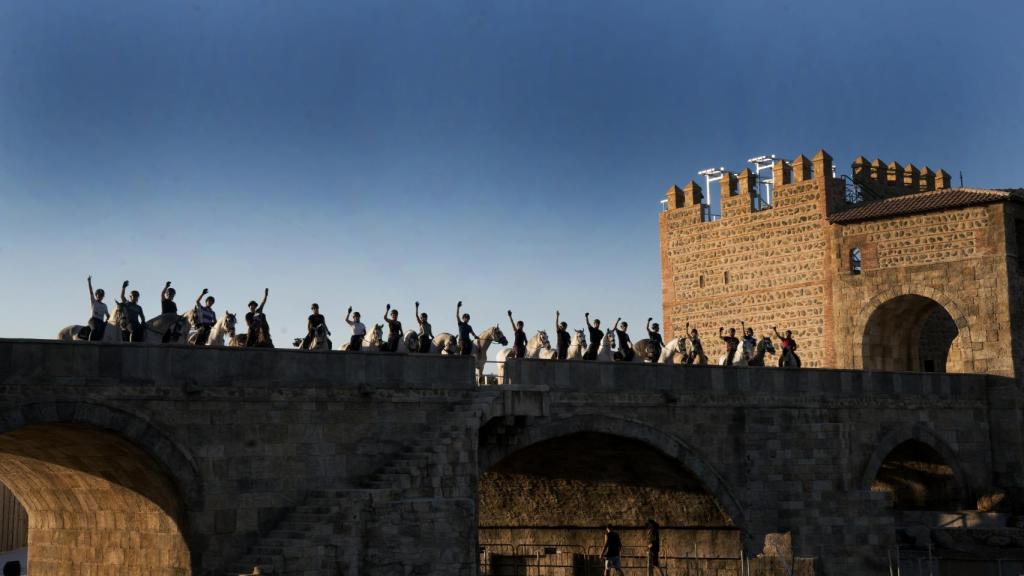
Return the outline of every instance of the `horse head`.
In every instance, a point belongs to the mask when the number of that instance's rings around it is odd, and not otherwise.
[[[131,327],[127,315],[124,311],[125,302],[115,302],[114,315],[110,321],[117,324],[120,330],[124,332],[129,331]]]
[[[770,337],[764,336],[760,339],[759,345],[766,353],[774,355],[777,352]]]
[[[614,345],[615,337],[613,329],[607,329],[604,338],[604,345],[611,349]]]
[[[226,329],[231,336],[235,336],[235,329],[237,321],[236,315],[225,310],[224,320],[224,324]]]
[[[548,335],[545,330],[541,330],[537,332],[537,337],[540,343],[540,348],[550,349],[550,343]]]
[[[480,339],[483,340],[490,340],[495,341],[504,346],[508,344],[508,340],[503,333],[498,325],[496,324],[482,335]]]
[[[574,334],[572,343],[582,349],[585,349],[587,346],[586,337],[586,333],[580,329],[576,329]]]
[[[374,324],[373,328],[370,334],[370,339],[369,346],[378,345],[382,342],[383,326],[382,324]]]

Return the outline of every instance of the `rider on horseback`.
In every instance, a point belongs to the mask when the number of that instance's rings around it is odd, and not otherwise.
[[[432,343],[434,336],[432,332],[432,327],[428,320],[428,314],[419,312],[419,301],[415,302],[415,313],[420,329],[420,333],[418,337],[418,352],[423,353],[427,353],[431,352]]]
[[[208,296],[205,301],[205,307],[201,303],[202,297],[209,293],[208,289],[204,288],[195,301],[195,313],[194,317],[197,328],[197,332],[194,345],[199,346],[206,345],[211,331],[216,322],[216,315],[212,307],[215,302],[214,296]]]
[[[746,327],[745,323],[741,321],[741,326],[743,330],[743,336],[742,340],[745,348],[752,350],[756,348],[757,342],[752,328]]]
[[[398,313],[397,309],[392,310],[390,304],[387,304],[386,311],[384,318],[389,328],[389,332],[387,342],[380,347],[380,351],[397,352],[399,343],[403,336],[401,323],[398,319]]]
[[[570,343],[570,336],[567,327],[567,323],[560,321],[560,312],[556,310],[556,358],[560,360],[566,360],[568,357],[568,350]]]
[[[512,350],[511,358],[525,358],[526,354],[527,338],[524,329],[524,324],[521,320],[517,322],[513,319],[511,310],[508,310],[507,313],[513,329],[514,335],[514,340]]]
[[[600,328],[600,319],[595,319],[592,324],[589,316],[589,312],[585,312],[585,316],[590,342],[583,356],[584,360],[597,360],[597,356],[600,343],[604,336]]]
[[[140,295],[136,290],[131,291],[129,299],[126,302],[125,295],[125,291],[129,284],[127,280],[123,282],[121,293],[121,301],[123,305],[122,312],[126,315],[129,325],[129,329],[123,332],[123,340],[131,342],[143,342],[145,338],[145,317],[142,308],[138,303]]]
[[[177,317],[177,306],[174,300],[176,293],[175,289],[171,287],[171,282],[167,281],[161,293],[161,315],[171,314]],[[182,323],[175,321],[171,328],[164,333],[162,339],[162,343],[176,342],[180,337],[179,329]]]
[[[250,301],[248,305],[249,311],[245,316],[247,328],[245,347],[253,347],[257,345],[259,333],[265,328],[265,317],[263,311],[269,292],[269,288],[265,288],[264,296],[259,305],[254,301]]]
[[[740,340],[735,337],[735,328],[730,328],[728,332],[728,336],[723,335],[724,327],[719,327],[719,337],[726,345],[726,353],[724,366],[732,366],[733,362],[733,358],[738,348]]]
[[[801,367],[801,360],[796,353],[797,348],[797,344],[792,337],[792,330],[786,330],[784,338],[778,331],[774,325],[772,328],[776,336],[781,341],[782,352],[779,357],[779,366],[784,367],[788,366],[790,361],[787,357],[787,354],[792,356],[792,362],[797,368]]]
[[[690,352],[686,357],[686,364],[691,365],[698,362],[701,362],[701,358],[705,356],[701,340],[700,340],[698,331],[695,327],[691,330],[688,321],[686,327],[690,342]]]
[[[632,343],[627,333],[628,326],[628,322],[621,322],[621,318],[616,320],[614,331],[617,337],[618,349],[614,356],[615,360],[626,361],[632,361],[635,355],[632,347]]]
[[[648,318],[646,327],[647,329],[649,341],[648,356],[648,360],[653,363],[657,363],[659,361],[664,344],[664,342],[660,333],[660,328],[658,323],[652,323],[653,318]]]
[[[366,335],[366,327],[360,320],[361,316],[359,312],[353,312],[352,306],[349,306],[345,320],[352,328],[352,334],[347,351],[360,351],[361,349],[363,340]]]
[[[107,306],[102,301],[105,295],[104,290],[100,289],[93,290],[91,276],[88,276],[87,281],[89,291],[91,311],[91,315],[87,324],[89,329],[88,336],[88,341],[102,341],[109,316],[109,312]]]
[[[315,337],[315,333],[318,327],[323,326],[327,334],[330,335],[330,331],[326,326],[325,317],[319,313],[319,307],[317,303],[312,303],[311,308],[312,314],[308,317],[307,324],[307,334],[301,344],[300,349],[309,349]]]
[[[473,340],[469,337],[480,338],[475,333],[469,323],[470,318],[470,314],[460,314],[462,302],[461,300],[457,302],[456,317],[458,326],[460,350],[460,355],[468,356],[473,354]]]

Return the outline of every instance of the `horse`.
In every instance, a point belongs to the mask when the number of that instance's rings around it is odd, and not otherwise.
[[[205,346],[223,347],[225,344],[225,337],[235,337],[236,315],[226,311],[217,321],[211,329]],[[188,337],[188,344],[195,345],[198,335],[198,331],[191,333]]]
[[[313,351],[330,351],[332,346],[331,340],[328,337],[326,324],[318,324],[313,330],[313,336],[307,349]],[[296,338],[293,342],[293,347],[301,347],[305,338]]]
[[[685,338],[681,337],[670,340],[662,347],[658,358],[654,363],[673,364],[683,364],[686,357],[686,351]],[[649,362],[650,352],[650,339],[642,339],[633,344],[634,356],[634,361],[645,362]]]
[[[782,352],[779,358],[778,365],[783,368],[792,367],[798,368],[801,367],[801,363],[798,357],[791,348],[783,348]]]
[[[474,342],[473,352],[476,362],[476,375],[479,383],[483,383],[483,372],[487,358],[487,352],[490,347],[495,341],[504,346],[508,345],[508,341],[497,324],[484,330]]]
[[[683,363],[687,365],[707,365],[709,361],[705,353],[704,355],[702,344],[699,348],[694,345],[692,339],[687,347],[688,351],[684,354]]]
[[[586,334],[583,330],[576,329],[567,351],[567,360],[582,360],[587,347]]]
[[[259,314],[255,331],[256,337],[256,341],[253,347],[274,348],[273,342],[270,333],[269,327],[264,314]],[[232,337],[229,343],[229,347],[246,347],[248,337],[248,333],[240,333]]]
[[[413,352],[419,353],[419,333],[414,330],[408,330],[400,341],[398,352],[404,353]]]
[[[555,359],[556,353],[551,347],[548,335],[546,331],[540,330],[531,338],[527,344],[525,358],[532,359]],[[512,348],[503,348],[496,355],[498,381],[504,384],[504,369],[506,361],[513,350]]]
[[[449,333],[444,332],[439,334],[433,338],[431,352],[446,355],[455,355],[459,354],[459,348],[457,338],[456,336]]]
[[[146,330],[145,342],[163,343],[164,336],[169,334],[170,338],[167,343],[176,344],[186,344],[189,333],[189,324],[188,319],[184,316],[173,313],[167,313],[148,320],[145,324]]]
[[[748,364],[750,366],[765,366],[764,358],[766,354],[774,355],[776,351],[770,337],[766,336],[763,336],[758,342],[753,356],[749,359]]]
[[[382,340],[383,328],[383,324],[375,324],[372,329],[364,335],[361,350],[364,351],[379,351]],[[345,351],[348,350],[350,342],[345,342],[340,346],[339,350]]]
[[[615,337],[613,329],[608,329],[599,344],[596,360],[599,361],[613,361],[614,357],[612,349]]]
[[[750,360],[753,356],[755,352],[755,345],[744,339],[741,339],[737,348],[733,355],[732,366],[748,366]],[[720,365],[726,365],[727,354],[720,356]]]
[[[123,312],[123,303],[114,302],[114,312],[109,316],[101,342],[119,342],[123,341],[122,332],[131,329],[127,317]],[[88,340],[88,325],[70,325],[59,331],[57,339],[63,341]]]

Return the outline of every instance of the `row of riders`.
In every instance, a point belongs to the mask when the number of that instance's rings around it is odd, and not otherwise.
[[[91,276],[87,279],[92,314],[86,326],[68,326],[61,331],[58,339],[73,340],[184,343],[199,346],[224,346],[249,347],[274,347],[264,310],[269,292],[266,288],[261,302],[250,301],[245,319],[249,332],[236,334],[236,315],[227,311],[219,320],[213,309],[215,300],[205,288],[195,301],[194,307],[182,315],[178,314],[175,290],[168,281],[161,292],[161,315],[148,321],[139,302],[139,291],[133,290],[125,296],[129,281],[122,283],[120,302],[115,301],[115,311],[111,315],[104,301],[105,294],[102,289],[93,290]],[[497,362],[513,358],[524,358],[669,363],[696,365],[707,365],[707,357],[698,330],[687,323],[685,336],[664,341],[658,324],[648,317],[646,325],[648,337],[634,343],[628,336],[628,323],[617,319],[612,330],[602,331],[600,321],[585,314],[587,329],[571,332],[557,310],[555,316],[556,343],[553,349],[546,331],[541,330],[528,340],[523,322],[514,320],[510,309],[508,315],[514,334],[512,346],[497,353]],[[349,307],[345,319],[352,332],[350,340],[340,348],[349,351],[371,350],[375,351],[471,355],[476,357],[481,372],[490,346],[494,341],[504,346],[509,343],[497,324],[477,335],[470,324],[470,314],[462,313],[460,300],[456,308],[457,336],[447,333],[434,334],[428,315],[419,311],[419,302],[415,302],[415,316],[419,330],[403,331],[398,311],[387,304],[383,324],[376,324],[368,331],[359,314]],[[737,338],[735,328],[719,328],[719,336],[727,350],[718,363],[727,366],[765,366],[765,355],[777,353],[770,337],[755,338],[753,329],[743,324],[741,338]],[[315,302],[307,321],[307,336],[293,340],[293,346],[308,350],[331,350],[330,331]],[[791,331],[782,334],[772,327],[782,349],[777,363],[782,367],[800,367],[800,361]],[[387,339],[383,337],[384,324],[388,329]]]

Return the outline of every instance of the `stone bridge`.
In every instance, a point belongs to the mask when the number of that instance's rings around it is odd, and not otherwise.
[[[273,574],[471,575],[500,556],[514,557],[518,546],[551,545],[579,551],[600,543],[603,524],[616,524],[628,546],[640,545],[645,518],[659,519],[666,555],[728,558],[760,554],[769,535],[790,532],[793,554],[822,574],[880,574],[902,523],[934,521],[941,512],[973,518],[979,500],[1014,499],[1022,483],[1021,400],[1015,380],[985,375],[698,367],[523,360],[510,363],[508,385],[477,388],[470,359],[453,357],[0,340],[0,478],[28,511],[31,575],[228,575],[250,570],[257,563]]]

